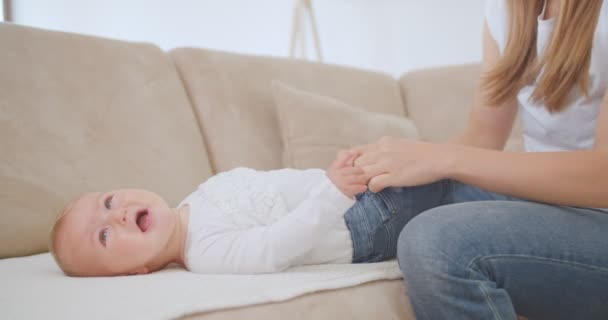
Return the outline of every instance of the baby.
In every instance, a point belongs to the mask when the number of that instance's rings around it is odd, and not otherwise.
[[[406,221],[383,193],[366,192],[369,179],[361,168],[353,166],[355,154],[342,151],[328,169],[257,171],[245,168],[238,168],[213,176],[187,197],[175,208],[171,208],[161,197],[149,191],[128,189],[82,195],[67,206],[59,216],[51,232],[49,248],[60,268],[69,276],[106,276],[143,274],[159,270],[171,263],[177,263],[196,273],[221,273],[244,274],[278,272],[292,266],[312,264],[373,262],[390,259],[395,256],[397,238]]]

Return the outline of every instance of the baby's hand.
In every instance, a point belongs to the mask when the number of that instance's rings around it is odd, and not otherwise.
[[[329,178],[343,194],[352,199],[353,199],[355,195],[363,192],[367,190],[367,183],[369,179],[361,168],[357,167],[353,167],[353,164],[356,154],[349,151],[341,151],[327,170],[326,173]]]

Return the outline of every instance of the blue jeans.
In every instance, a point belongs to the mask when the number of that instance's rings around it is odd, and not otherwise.
[[[371,262],[390,258],[397,255],[412,305],[417,319],[491,319],[514,320],[517,314],[533,319],[608,319],[608,213],[602,210],[548,205],[492,193],[451,180],[444,180],[429,185],[407,188],[388,188],[377,194],[367,192],[357,196],[358,203],[346,213],[345,220],[352,234],[354,250],[353,262]]]

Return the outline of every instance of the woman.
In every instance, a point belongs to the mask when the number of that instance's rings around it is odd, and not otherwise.
[[[360,154],[355,163],[373,177],[369,183],[370,190],[381,193],[389,204],[395,199],[407,199],[413,219],[403,228],[398,241],[398,258],[417,319],[515,319],[517,314],[532,319],[608,319],[608,209],[608,186],[608,0],[488,0],[484,32],[482,84],[478,90],[467,129],[448,143],[437,144],[389,138],[353,150]],[[518,110],[523,123],[526,152],[502,152]]]

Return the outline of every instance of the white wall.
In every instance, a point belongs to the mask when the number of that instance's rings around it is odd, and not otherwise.
[[[281,56],[287,56],[291,24],[292,0],[53,0],[13,0],[13,18],[16,23],[51,29],[90,34],[120,39],[153,42],[166,49],[182,46],[201,47],[247,53]],[[395,76],[412,69],[441,65],[479,61],[481,56],[481,30],[483,23],[484,0],[312,0],[318,22],[322,48],[326,62],[352,66],[386,72]]]

